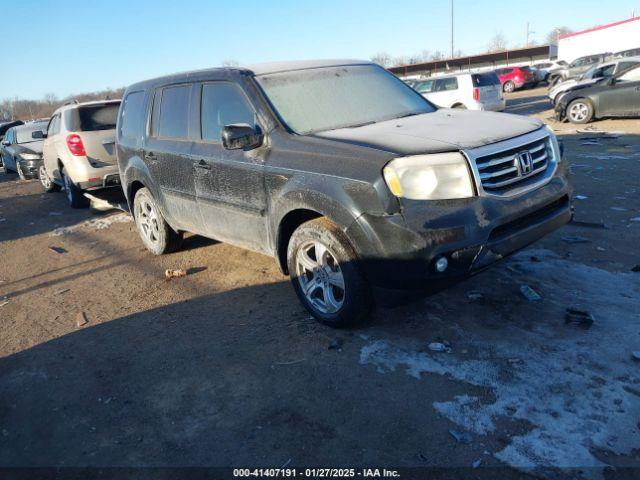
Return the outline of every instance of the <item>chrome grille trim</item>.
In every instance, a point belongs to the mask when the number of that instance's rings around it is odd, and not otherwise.
[[[511,139],[473,149],[463,151],[468,160],[472,171],[478,194],[486,196],[509,197],[528,192],[541,186],[549,181],[555,172],[559,153],[556,143],[545,128],[541,128],[533,132]],[[525,175],[520,175],[520,169],[516,160],[517,155],[527,150],[531,156],[532,171]]]

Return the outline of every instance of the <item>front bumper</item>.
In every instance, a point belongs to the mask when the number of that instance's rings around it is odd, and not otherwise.
[[[34,160],[22,160],[18,159],[17,161],[20,165],[20,169],[27,178],[36,178],[38,175],[38,170],[43,161],[42,158]]]
[[[405,202],[403,213],[384,217],[363,214],[345,231],[356,247],[367,278],[374,287],[399,290],[440,288],[465,278],[539,239],[570,221],[572,214],[570,203],[571,188],[566,175],[566,162],[562,162],[553,178],[543,186],[517,197],[503,198],[480,196],[469,199],[431,202]],[[434,262],[441,257],[446,257],[450,266],[441,274],[434,269]]]

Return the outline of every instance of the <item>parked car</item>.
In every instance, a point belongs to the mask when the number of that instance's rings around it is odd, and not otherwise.
[[[550,79],[558,72],[567,66],[566,62],[562,60],[557,61],[551,61],[536,63],[531,67],[539,71],[543,81],[550,82]]]
[[[617,52],[613,54],[614,59],[615,58],[628,57],[633,57],[640,56],[640,48],[632,48],[634,49],[630,49],[622,51]]]
[[[494,71],[484,73],[461,73],[426,79],[415,83],[413,88],[437,106],[445,108],[460,108],[472,110],[480,110],[501,111],[505,109],[505,101],[503,97],[500,82]]]
[[[37,176],[39,167],[42,163],[43,130],[46,129],[47,122],[33,122],[28,124],[13,127],[8,130],[1,144],[0,155],[3,161],[5,173],[10,171],[18,173],[20,179],[33,178]]]
[[[611,57],[611,53],[601,53],[603,54],[590,55],[581,57],[573,61],[566,67],[561,70],[555,75],[551,84],[553,87],[557,82],[578,77],[592,67],[596,65],[604,62]]]
[[[21,125],[25,122],[18,120],[17,121],[13,121],[5,122],[0,123],[0,142],[3,140],[6,133],[9,129],[15,126]],[[0,166],[3,166],[1,155],[0,156]]]
[[[107,100],[82,103],[67,104],[55,111],[48,125],[43,151],[44,155],[44,163],[39,174],[44,190],[50,192],[64,187],[68,203],[73,209],[87,206],[89,202],[83,194],[87,191],[119,186],[120,182],[117,163],[115,157],[115,130],[117,113],[120,105],[120,100]]]
[[[592,67],[583,74],[575,79],[566,80],[557,84],[548,91],[548,97],[555,106],[558,99],[565,93],[577,87],[592,85],[601,79],[610,77],[640,64],[640,57],[634,57],[620,58],[603,63]]]
[[[599,119],[607,117],[640,117],[640,67],[636,67],[612,77],[606,78],[599,81],[594,85],[576,89],[567,93],[558,101],[555,110],[558,120],[568,120],[573,123],[582,124],[587,123],[594,119]]]
[[[496,70],[496,73],[502,86],[502,90],[505,92],[510,93],[518,89],[526,87],[533,86],[536,82],[534,74],[529,67],[525,66],[521,67],[516,66],[514,67],[507,67]]]
[[[490,112],[438,109],[384,68],[366,61],[309,61],[268,64],[245,68],[222,68],[171,75],[128,86],[118,118],[117,149],[122,185],[143,244],[155,255],[177,250],[185,230],[274,256],[283,272],[288,273],[300,301],[316,319],[332,326],[343,326],[363,319],[369,312],[374,294],[399,289],[439,288],[478,271],[566,223],[571,218],[568,170],[553,132],[536,119]]]

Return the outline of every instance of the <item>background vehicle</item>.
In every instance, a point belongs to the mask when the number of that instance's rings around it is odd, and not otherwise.
[[[69,205],[73,208],[80,208],[88,205],[88,201],[84,196],[84,191],[116,186],[120,185],[114,145],[116,119],[121,100],[109,100],[66,105],[55,111],[49,123],[43,149],[44,163],[38,175],[46,191],[52,191],[60,187],[64,187]]]
[[[500,83],[494,71],[484,73],[463,73],[427,79],[414,83],[413,88],[437,106],[445,108],[463,108],[471,110],[479,110],[502,111],[505,107],[505,101],[503,97]]]
[[[612,55],[608,53],[600,53],[602,54],[590,55],[581,57],[573,61],[569,65],[558,72],[555,76],[552,85],[553,85],[559,81],[575,78],[582,74],[592,67],[607,60]]]
[[[21,179],[36,177],[40,166],[42,162],[43,132],[46,128],[47,122],[34,122],[10,128],[6,133],[5,137],[2,141],[2,146],[0,152],[3,161],[5,172],[13,171],[18,173]]]
[[[614,53],[613,56],[614,58],[627,57],[631,57],[640,56],[640,46],[639,48],[635,48],[622,51]]]
[[[555,74],[567,66],[567,62],[561,60],[559,61],[552,61],[537,63],[531,67],[537,69],[540,73],[543,81],[551,82]]]
[[[509,93],[526,86],[533,86],[536,81],[535,76],[529,67],[519,67],[507,67],[496,70],[496,73],[502,86],[502,91]]]
[[[587,123],[594,119],[598,119],[606,117],[640,117],[640,67],[636,67],[613,77],[603,79],[591,86],[574,90],[567,93],[559,100],[555,109],[557,118],[561,120],[567,119],[571,122],[581,124]]]
[[[374,289],[424,289],[430,285],[440,287],[475,272],[566,223],[570,217],[568,171],[554,134],[538,120],[489,112],[438,109],[384,68],[369,62],[350,61],[278,62],[249,68],[222,68],[167,76],[132,85],[126,90],[118,119],[117,138],[118,159],[123,188],[144,246],[156,255],[177,249],[185,230],[274,256],[283,272],[289,274],[299,300],[317,320],[333,326],[343,326],[365,318],[371,308]]]
[[[13,127],[16,126],[24,124],[24,122],[19,120],[17,121],[4,122],[0,123],[0,142],[2,141],[7,131],[8,130]],[[4,165],[3,164],[2,160],[0,155],[0,166]]]
[[[603,78],[608,78],[633,67],[640,64],[640,57],[629,57],[627,58],[620,58],[603,63],[592,67],[579,77],[561,82],[552,87],[549,91],[548,96],[554,105],[562,94],[577,87],[586,86],[593,84]]]

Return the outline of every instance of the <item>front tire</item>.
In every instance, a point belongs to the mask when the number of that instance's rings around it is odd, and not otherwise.
[[[146,248],[154,254],[159,255],[172,252],[179,248],[182,240],[182,233],[174,231],[164,219],[156,201],[149,190],[145,187],[137,191],[134,200],[134,216],[137,229],[140,236]]]
[[[572,101],[567,107],[566,116],[572,124],[584,124],[588,123],[593,119],[594,113],[593,106],[589,100],[580,98]]]
[[[83,192],[71,179],[62,168],[60,172],[63,181],[66,198],[68,203],[71,208],[86,208],[89,204],[88,199],[84,196]]]
[[[287,260],[289,272],[294,289],[303,306],[320,322],[332,327],[341,328],[361,322],[368,316],[373,303],[370,288],[362,272],[355,252],[349,241],[339,227],[325,217],[306,222],[297,228],[290,239],[287,252]]]
[[[514,82],[511,81],[507,81],[503,86],[503,91],[506,93],[511,93],[515,91],[515,86]]]

